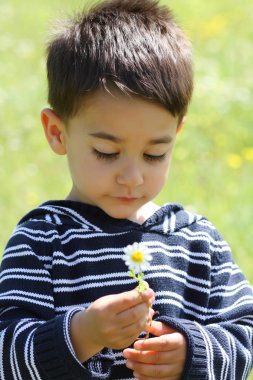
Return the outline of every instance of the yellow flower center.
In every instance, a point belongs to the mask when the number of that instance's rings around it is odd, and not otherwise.
[[[133,261],[138,263],[142,262],[144,258],[144,254],[141,251],[137,250],[133,252],[131,256],[131,257]]]

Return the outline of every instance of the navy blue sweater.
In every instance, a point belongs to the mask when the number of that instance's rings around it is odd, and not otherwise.
[[[174,327],[186,335],[188,345],[187,356],[183,379],[200,380],[208,379],[237,380],[246,379],[252,366],[253,316],[253,297],[250,285],[232,258],[230,248],[212,224],[203,217],[187,212],[180,205],[166,204],[141,225],[127,220],[113,219],[96,207],[72,201],[50,201],[32,211],[21,220],[9,241],[3,256],[0,277],[0,380],[29,380],[134,379],[131,370],[127,369],[121,352],[105,348],[85,363],[79,363],[71,344],[69,327],[72,316],[100,297],[133,289],[137,283],[127,275],[127,268],[122,258],[124,248],[129,244],[142,241],[149,247],[153,256],[151,266],[145,273],[145,278],[155,293],[156,299],[153,307],[160,313],[156,319]]]

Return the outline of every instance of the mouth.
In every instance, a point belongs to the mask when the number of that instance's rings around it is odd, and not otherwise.
[[[124,196],[126,197],[117,197],[115,198],[122,202],[129,203],[133,202],[139,199],[140,198],[134,197]]]

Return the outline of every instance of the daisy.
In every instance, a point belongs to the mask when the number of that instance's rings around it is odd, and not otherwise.
[[[152,259],[152,257],[147,246],[146,246],[142,243],[136,243],[136,242],[131,245],[128,245],[124,250],[125,256],[124,254],[123,259],[130,270],[134,270],[136,272],[134,273],[139,273],[147,269],[150,265],[150,263],[149,263]]]
[[[128,275],[135,279],[139,282],[138,291],[142,292],[147,288],[143,279],[144,276],[143,271],[149,268],[152,257],[148,248],[144,243],[138,243],[136,242],[131,245],[128,245],[124,250],[125,255],[122,258],[125,262],[129,269]]]

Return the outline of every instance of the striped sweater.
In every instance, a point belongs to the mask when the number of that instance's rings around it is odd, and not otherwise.
[[[153,254],[151,266],[144,274],[156,296],[154,307],[159,313],[156,319],[174,327],[187,337],[188,347],[183,379],[200,380],[208,379],[237,380],[246,379],[252,366],[253,310],[253,297],[251,287],[232,258],[230,248],[212,224],[203,217],[187,212],[180,205],[168,204],[162,207],[141,225],[127,220],[112,218],[96,207],[72,201],[50,201],[33,210],[20,221],[8,243],[2,259],[0,278],[0,380],[29,380],[134,379],[131,370],[127,369],[121,352],[105,348],[85,363],[80,363],[75,355],[70,339],[70,322],[74,313],[85,308],[96,299],[103,296],[133,289],[137,284],[128,276],[126,266],[122,259],[124,247],[135,242],[145,242]]]

